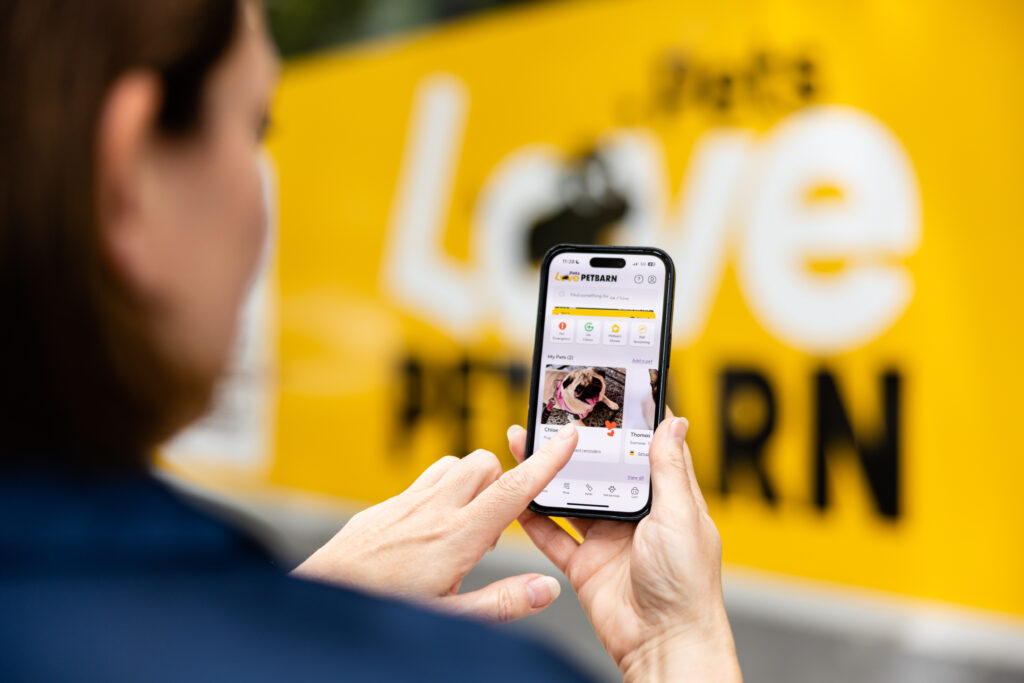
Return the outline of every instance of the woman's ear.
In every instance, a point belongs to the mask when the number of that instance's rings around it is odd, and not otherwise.
[[[96,136],[96,166],[97,212],[101,239],[115,268],[135,286],[144,289],[146,283],[142,281],[155,246],[147,231],[149,210],[148,181],[147,173],[151,156],[155,153],[155,133],[162,96],[162,89],[155,73],[144,71],[133,71],[121,76],[109,90],[101,109]]]

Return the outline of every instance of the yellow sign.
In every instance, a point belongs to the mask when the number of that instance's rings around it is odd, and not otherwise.
[[[1023,381],[1019,196],[1023,185],[1024,5],[1012,1],[962,4],[791,1],[650,2],[550,2],[489,15],[432,31],[290,63],[283,76],[270,149],[276,168],[280,231],[277,260],[279,384],[270,479],[278,484],[371,502],[397,492],[432,460],[483,446],[505,456],[504,428],[525,419],[540,254],[559,241],[654,245],[668,250],[678,267],[669,404],[689,419],[698,475],[724,539],[726,562],[1024,615],[1024,461],[1017,431]]]

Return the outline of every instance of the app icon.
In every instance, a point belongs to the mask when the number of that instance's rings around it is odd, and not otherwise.
[[[641,284],[643,281],[643,276],[639,274],[635,276],[634,280],[636,284]]]
[[[634,486],[635,487],[632,487],[630,491],[631,495],[636,496],[640,493],[638,487]]]
[[[654,275],[650,275],[648,278],[648,282],[651,284],[655,284],[657,281],[657,277]]]
[[[604,330],[603,341],[605,345],[615,345],[619,346],[626,345],[628,341],[625,328],[623,323],[613,322],[609,321],[604,324]]]
[[[654,329],[650,323],[646,322],[634,322],[631,327],[632,332],[630,342],[633,346],[653,346],[654,342],[654,338],[653,333]]]
[[[574,333],[574,321],[570,319],[560,320],[556,318],[551,322],[552,326],[550,330],[551,336],[551,342],[568,343],[573,341]]]
[[[580,320],[577,324],[577,330],[578,334],[577,342],[583,344],[600,344],[601,324],[599,321],[589,320]]]

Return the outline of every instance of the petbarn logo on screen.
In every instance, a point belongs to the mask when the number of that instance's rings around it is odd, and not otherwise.
[[[582,275],[581,278],[583,281],[604,282],[617,282],[617,275],[613,274],[608,274],[588,273]]]

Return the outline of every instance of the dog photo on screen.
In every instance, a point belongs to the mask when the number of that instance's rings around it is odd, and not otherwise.
[[[626,373],[624,368],[589,366],[547,365],[545,369],[542,399],[543,403],[541,420],[542,424],[563,424],[570,423],[581,426],[606,428],[612,430],[622,426],[624,385]]]

